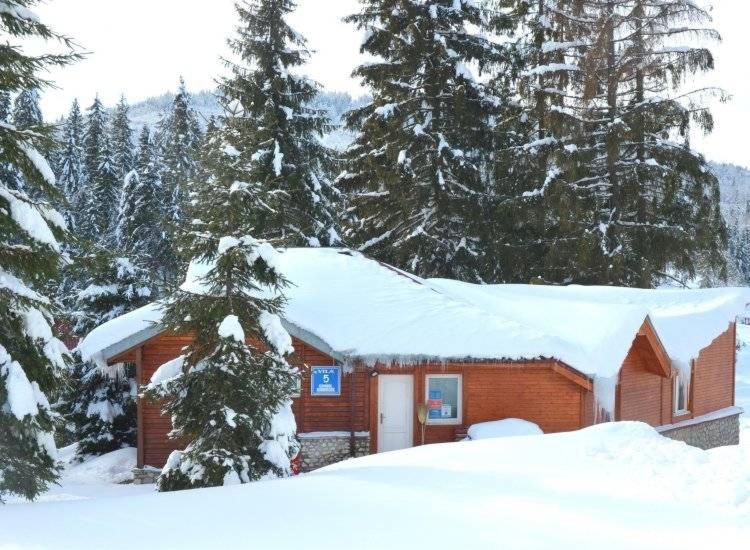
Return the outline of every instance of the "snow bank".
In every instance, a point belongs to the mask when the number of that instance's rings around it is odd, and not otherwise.
[[[703,451],[662,437],[643,423],[611,423],[572,433],[432,445],[355,459],[294,478],[212,489],[85,500],[6,506],[0,514],[1,546],[38,549],[131,548],[138,541],[148,541],[148,547],[191,549],[216,548],[253,548],[296,549],[303,540],[305,550],[340,548],[410,550],[439,540],[439,547],[468,549],[497,547],[534,550],[605,547],[609,550],[661,550],[724,546],[741,548],[750,535],[750,448],[737,447]],[[314,513],[288,514],[289,506]],[[84,521],[86,529],[70,529]]]
[[[514,418],[480,423],[469,426],[468,437],[472,440],[538,435],[542,435],[543,433],[539,426],[531,422]]]
[[[137,452],[135,448],[124,448],[100,456],[90,457],[81,463],[75,462],[77,443],[59,450],[60,459],[68,464],[60,480],[62,484],[90,485],[97,484],[115,484],[133,481],[132,469],[136,467],[137,457]]]

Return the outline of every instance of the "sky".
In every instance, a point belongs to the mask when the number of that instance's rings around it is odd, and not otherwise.
[[[125,2],[110,0],[49,0],[35,9],[45,22],[57,30],[73,37],[88,54],[85,60],[51,75],[59,89],[44,92],[42,107],[48,120],[54,120],[67,111],[76,96],[87,107],[97,92],[106,105],[113,105],[123,92],[131,103],[175,89],[181,74],[191,90],[213,89],[215,78],[224,71],[220,58],[230,54],[225,40],[232,35],[236,19],[232,0],[132,0]],[[716,120],[716,129],[710,137],[695,136],[693,144],[711,160],[734,163],[750,167],[750,33],[746,24],[750,14],[750,2],[746,0],[713,0],[715,25],[723,37],[723,42],[713,48],[717,70],[701,80],[701,85],[722,87],[733,97],[727,104],[711,103]],[[315,52],[305,72],[330,90],[347,91],[356,95],[366,91],[349,75],[361,59],[358,51],[362,36],[352,26],[341,21],[342,17],[357,10],[358,0],[298,0],[299,7],[291,20],[292,25],[306,37]]]

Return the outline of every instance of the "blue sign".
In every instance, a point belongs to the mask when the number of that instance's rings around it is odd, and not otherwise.
[[[443,403],[443,394],[442,390],[430,390],[428,397],[428,419],[440,419],[442,411]]]
[[[341,396],[341,367],[311,367],[311,396]]]

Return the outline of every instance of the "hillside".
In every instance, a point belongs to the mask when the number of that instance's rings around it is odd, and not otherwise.
[[[322,92],[313,104],[314,107],[327,110],[332,121],[338,128],[324,137],[324,142],[330,147],[337,150],[343,150],[352,140],[352,135],[341,127],[343,115],[349,110],[363,104],[368,99],[364,97],[354,98],[347,93],[337,92]],[[138,129],[145,124],[154,127],[169,107],[175,95],[171,93],[166,93],[131,105],[131,117],[133,128]],[[213,116],[221,115],[222,110],[215,95],[209,91],[202,91],[192,94],[193,107],[199,112],[204,124]]]

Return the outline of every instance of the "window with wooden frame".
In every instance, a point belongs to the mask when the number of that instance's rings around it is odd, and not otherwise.
[[[426,399],[428,408],[427,425],[460,425],[462,421],[462,374],[431,374],[426,376]]]

